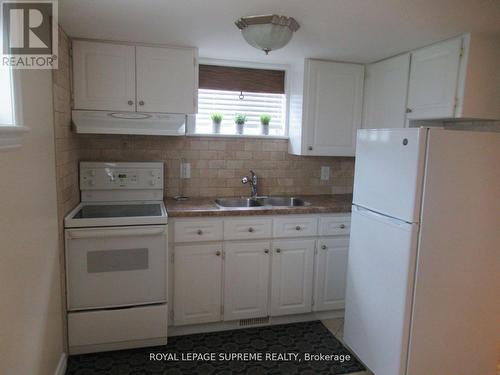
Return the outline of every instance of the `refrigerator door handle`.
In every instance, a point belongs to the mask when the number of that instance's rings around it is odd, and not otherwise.
[[[399,219],[370,210],[360,206],[354,205],[352,207],[352,212],[356,212],[364,216],[373,218],[373,219],[384,222],[399,226],[406,227],[404,226],[408,227],[412,225],[414,223],[409,223],[400,219]]]

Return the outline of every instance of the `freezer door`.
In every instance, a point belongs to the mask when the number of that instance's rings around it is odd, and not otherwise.
[[[404,129],[362,129],[358,131],[356,153],[353,203],[377,212],[408,222],[419,222],[421,190],[424,166],[425,148],[427,129],[419,128],[406,128]]]
[[[416,253],[416,240],[418,232],[418,224],[410,224],[365,210],[353,206],[347,276],[344,339],[347,344],[362,361],[377,375],[403,375],[406,365],[411,309],[411,305]]]

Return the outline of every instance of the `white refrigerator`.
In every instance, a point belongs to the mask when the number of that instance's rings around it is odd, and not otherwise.
[[[377,375],[495,375],[500,351],[500,133],[458,131],[433,128],[407,128],[403,129],[364,129],[358,131],[350,242],[347,277],[344,337],[345,342],[367,367]]]

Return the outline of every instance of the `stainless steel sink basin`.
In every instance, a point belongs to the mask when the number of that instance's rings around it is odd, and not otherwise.
[[[302,199],[294,197],[270,197],[268,198],[264,198],[263,201],[263,205],[267,205],[275,207],[298,207],[309,206],[310,204],[311,203],[305,201]]]
[[[238,208],[257,207],[261,207],[262,203],[257,199],[253,198],[219,198],[221,199],[216,199],[215,202],[218,206],[226,208],[227,207]]]
[[[302,199],[294,197],[259,197],[257,198],[220,198],[215,200],[215,202],[219,207],[224,208],[259,208],[282,207],[302,207],[311,205]]]

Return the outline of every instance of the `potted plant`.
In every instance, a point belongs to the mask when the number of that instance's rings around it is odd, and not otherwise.
[[[234,121],[236,125],[236,133],[239,134],[243,134],[244,126],[246,119],[246,115],[242,114],[236,114],[234,118]]]
[[[260,116],[261,128],[261,134],[265,135],[269,135],[269,124],[271,120],[271,116],[267,114],[263,114]]]
[[[223,114],[219,112],[216,112],[211,114],[212,124],[212,132],[217,134],[220,133],[221,122],[223,118]]]

